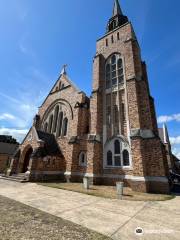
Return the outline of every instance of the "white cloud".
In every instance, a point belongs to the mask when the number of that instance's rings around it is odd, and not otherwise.
[[[14,128],[27,128],[32,124],[32,120],[36,113],[37,113],[39,101],[39,96],[38,96],[35,98],[31,99],[24,94],[21,95],[21,99],[17,99],[13,97],[6,94],[0,92],[0,95],[8,100],[8,104],[11,108],[15,114],[13,115],[9,113],[7,113],[0,115],[0,120],[5,120],[12,123]]]
[[[180,159],[180,136],[176,136],[178,137],[170,137],[170,141],[172,146],[172,151],[175,156]]]
[[[32,122],[34,117],[37,112],[37,105],[29,104],[21,104],[19,107],[18,111],[17,112],[19,116],[20,116],[22,117],[17,117],[15,123],[14,123],[16,127],[22,128],[26,128],[30,126],[31,124],[32,126]]]
[[[176,136],[178,137],[170,137],[170,141],[172,145],[175,145],[180,144],[180,136]]]
[[[0,120],[14,120],[16,117],[14,115],[7,113],[2,113],[4,114],[0,115]]]
[[[11,95],[7,92],[0,92],[0,96],[2,100],[4,111],[0,114],[0,134],[11,135],[19,141],[21,142],[25,136],[28,130],[32,125],[33,119],[35,115],[38,111],[38,105],[39,107],[46,96],[46,85],[50,78],[48,77],[42,72],[38,69],[34,67],[28,67],[25,72],[21,73],[16,73],[17,76],[13,77],[13,81],[17,80],[18,87],[14,87],[13,95]],[[43,85],[43,90],[39,87]],[[23,82],[24,84],[19,84],[19,82]],[[19,79],[23,81],[18,81]]]
[[[174,121],[180,122],[180,113],[176,114],[170,115],[159,116],[157,120],[158,122],[159,123],[164,123]]]
[[[179,147],[174,147],[172,150],[173,154],[178,158],[180,159],[180,147],[178,148]]]
[[[22,142],[22,141],[26,135],[28,131],[28,129],[19,129],[11,128],[13,129],[9,128],[5,128],[4,127],[0,128],[0,135],[8,135],[12,136],[16,139],[18,140],[16,141]]]

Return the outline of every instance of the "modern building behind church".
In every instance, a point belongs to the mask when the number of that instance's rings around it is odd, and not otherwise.
[[[113,185],[118,181],[124,181],[124,183],[135,191],[150,192],[158,192],[165,193],[169,192],[168,173],[173,161],[166,127],[158,131],[156,115],[154,104],[154,100],[150,92],[145,62],[141,60],[141,51],[132,25],[127,17],[123,15],[118,0],[114,2],[113,14],[107,25],[107,29],[105,35],[98,39],[96,45],[96,53],[93,60],[93,88],[90,98],[83,92],[75,86],[68,76],[65,67],[60,76],[40,108],[36,116],[32,127],[12,159],[10,168],[8,172],[10,175],[22,173],[29,181],[50,180],[50,179],[63,180],[66,176],[70,176],[71,181],[82,181],[83,176],[87,176],[91,178],[95,184]]]

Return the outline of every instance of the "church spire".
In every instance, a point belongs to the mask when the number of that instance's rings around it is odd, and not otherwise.
[[[123,15],[119,2],[119,0],[114,0],[113,14],[113,17],[117,15]]]
[[[119,0],[114,0],[113,13],[113,15],[109,21],[107,27],[107,32],[108,32],[112,31],[128,22],[128,18],[127,17],[123,15],[119,2]]]

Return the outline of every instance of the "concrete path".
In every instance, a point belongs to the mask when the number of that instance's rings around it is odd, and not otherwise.
[[[40,186],[34,183],[29,183],[21,184],[23,183],[12,182],[0,179],[0,195],[7,197],[41,210],[62,218],[66,219],[83,226],[109,236],[115,240],[141,239],[150,240],[150,239],[157,240],[161,239],[166,240],[180,239],[180,197],[176,197],[174,200],[159,202],[148,202],[117,200],[110,200],[78,193]],[[138,227],[142,228],[145,233],[141,236],[137,236],[134,230]]]

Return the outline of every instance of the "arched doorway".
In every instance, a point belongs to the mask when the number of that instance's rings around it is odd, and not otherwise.
[[[31,148],[29,148],[26,153],[24,159],[23,168],[22,172],[25,173],[28,169],[29,163],[31,156],[31,155],[33,151],[33,149]]]

